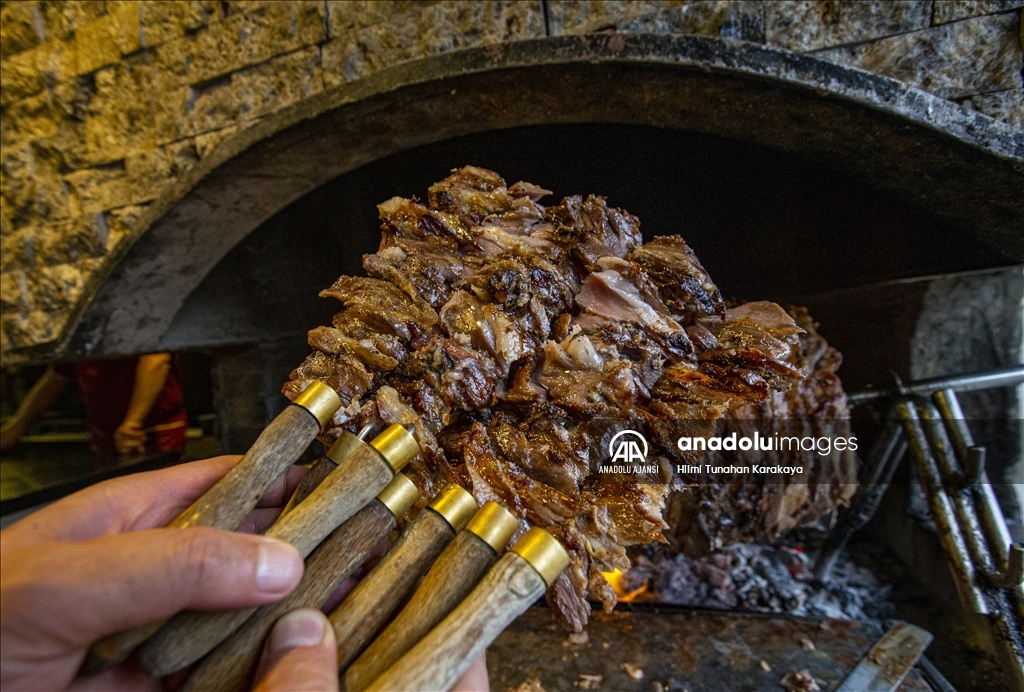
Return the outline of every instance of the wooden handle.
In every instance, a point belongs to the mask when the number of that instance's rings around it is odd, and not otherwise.
[[[390,467],[370,446],[359,441],[359,447],[340,465],[328,474],[303,502],[290,512],[281,516],[264,535],[289,542],[296,547],[304,558],[323,541],[325,537],[367,505],[393,477]],[[147,641],[140,651],[139,663],[151,675],[164,676],[186,667],[209,652],[245,622],[255,609],[231,611],[185,611],[171,618],[161,630]]]
[[[237,465],[169,525],[175,527],[205,526],[229,530],[237,529],[265,492],[287,467],[295,461],[314,439],[320,429],[319,423],[310,412],[298,405],[290,405],[267,426]]]
[[[504,629],[542,595],[546,589],[546,582],[527,561],[515,553],[506,553],[494,566],[465,600],[368,688],[371,692],[393,692],[398,689],[406,692],[448,690]]]
[[[175,527],[205,526],[230,530],[237,528],[273,482],[309,445],[320,430],[320,424],[313,414],[300,405],[290,405],[270,423],[235,467],[169,525]],[[137,647],[161,627],[165,621],[160,621],[104,637],[90,648],[81,670],[84,675],[95,675],[110,669],[121,662]]]
[[[384,630],[344,673],[344,689],[348,692],[361,692],[400,658],[457,606],[473,589],[497,560],[497,552],[471,531],[461,531],[436,560],[407,604]]]
[[[306,476],[300,481],[288,502],[282,511],[282,515],[288,513],[309,496],[332,471],[339,465],[328,457],[321,457],[309,470]]]
[[[375,449],[360,441],[358,446],[348,458],[325,478],[305,500],[288,513],[281,516],[265,535],[292,543],[305,558],[332,531],[369,503],[391,480],[394,474],[391,468]]]
[[[223,692],[248,690],[248,684],[258,661],[263,642],[275,622],[286,613],[301,607],[320,607],[340,584],[365,562],[371,552],[395,526],[395,518],[380,501],[374,500],[336,530],[308,557],[303,578],[299,586],[283,600],[260,607],[256,613],[208,656],[187,681],[181,692],[214,691]]]
[[[344,669],[359,654],[378,632],[383,624],[439,555],[455,536],[455,530],[443,517],[427,507],[409,525],[398,542],[373,570],[329,616],[336,634],[339,668]]]

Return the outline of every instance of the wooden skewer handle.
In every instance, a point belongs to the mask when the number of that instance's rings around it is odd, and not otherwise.
[[[310,493],[309,497],[290,512],[281,516],[264,535],[292,543],[305,559],[334,529],[348,520],[371,501],[392,478],[391,468],[374,449],[359,440],[358,446],[343,464],[339,465]],[[233,611],[186,611],[172,617],[159,632],[148,640],[140,650],[139,663],[150,675],[163,676],[178,671],[203,657],[245,622],[253,612],[256,608]]]
[[[271,422],[235,467],[171,523],[171,527],[205,526],[230,530],[237,528],[273,482],[308,446],[320,430],[320,424],[316,417],[300,405],[289,406]],[[165,621],[160,621],[104,637],[91,648],[81,669],[82,674],[93,675],[109,670],[127,658],[132,651],[161,627]]]
[[[289,465],[293,463],[314,439],[320,430],[320,424],[310,412],[298,405],[290,405],[267,426],[236,466],[169,525],[175,527],[205,526],[229,530],[236,529],[271,485]]]
[[[288,502],[282,511],[282,515],[288,513],[309,496],[312,492],[333,470],[337,468],[338,464],[328,457],[322,457],[311,466],[306,476],[300,481]]]
[[[344,462],[328,474],[306,499],[289,512],[281,517],[264,535],[291,543],[305,558],[332,531],[369,503],[392,479],[395,474],[380,453],[360,440],[357,446]]]
[[[408,651],[458,605],[473,589],[497,560],[497,552],[472,531],[462,530],[436,560],[407,604],[394,619],[344,673],[344,689],[348,692],[361,692]]]
[[[374,692],[448,690],[503,630],[543,594],[547,587],[543,578],[523,557],[511,552],[503,556],[465,600],[367,689]]]
[[[443,517],[427,507],[409,525],[398,542],[373,570],[329,616],[336,634],[339,667],[344,668],[360,653],[379,631],[386,620],[455,535],[455,530]]]
[[[320,607],[337,587],[355,571],[395,526],[395,516],[376,498],[353,517],[332,532],[328,538],[308,557],[304,575],[300,585],[282,601],[260,607],[255,614],[210,654],[190,677],[180,692],[194,692],[210,690],[225,692],[249,690],[247,686],[257,664],[264,640],[275,622],[286,613],[301,607]]]

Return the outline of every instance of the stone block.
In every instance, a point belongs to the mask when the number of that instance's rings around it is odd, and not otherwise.
[[[43,29],[43,19],[38,2],[17,2],[6,4],[0,11],[0,58],[6,60],[17,53],[30,49],[38,45],[44,40]]]
[[[26,307],[25,303],[26,291],[22,290],[25,285],[24,277],[24,273],[16,270],[8,271],[5,268],[0,275],[0,305],[5,313],[11,311],[16,311],[20,312]]]
[[[543,8],[540,2],[524,1],[502,1],[483,3],[467,3],[451,0],[428,5],[421,12],[418,25],[418,36],[415,42],[417,57],[446,52],[450,50],[544,36]]]
[[[36,249],[37,245],[38,229],[34,227],[27,227],[17,231],[6,233],[0,238],[0,272],[8,273],[18,269],[30,267],[36,263],[37,255]]]
[[[34,311],[26,314],[20,313],[4,314],[2,322],[3,336],[8,348],[14,349],[45,344],[54,340],[59,334],[68,317],[58,312],[54,313],[49,313],[42,311]]]
[[[234,73],[231,78],[231,87],[237,107],[237,119],[241,122],[257,118],[280,109],[323,90],[323,77],[320,65],[320,50],[315,45],[277,58],[263,64]]]
[[[966,100],[964,104],[990,116],[1008,123],[1024,130],[1024,89],[1011,89],[1005,91],[976,95]]]
[[[98,213],[84,216],[58,224],[52,224],[42,229],[37,236],[36,252],[38,261],[44,266],[75,265],[87,258],[101,257],[107,253],[107,225],[103,214]]]
[[[15,229],[28,224],[32,217],[35,194],[35,163],[33,150],[27,143],[17,146],[4,147],[0,167],[0,195],[6,204],[5,215]]]
[[[94,76],[95,93],[90,103],[90,114],[85,123],[86,143],[90,165],[120,161],[131,153],[153,149],[157,144],[157,114],[168,107],[168,100],[173,94],[154,96],[153,89],[138,77],[135,65],[122,61],[116,65],[98,70]]]
[[[931,26],[932,0],[896,0],[884,2],[864,2],[860,0],[818,0],[809,2],[786,0],[773,0],[764,4],[766,35],[766,42],[796,51],[810,51],[852,43],[861,43],[888,36],[920,30]]]
[[[218,3],[210,1],[183,0],[151,0],[139,4],[139,13],[140,23],[139,32],[142,46],[148,48],[181,38],[188,33],[197,31],[211,23],[219,20],[220,11]]]
[[[116,28],[116,39],[119,51],[123,55],[131,55],[144,47],[143,42],[141,15],[142,9],[148,3],[131,0],[114,0],[107,3],[111,22]]]
[[[95,213],[124,205],[130,198],[130,185],[123,162],[99,167],[80,170],[68,173],[64,177],[77,201],[83,214]]]
[[[172,177],[178,177],[182,175],[192,168],[201,158],[196,147],[196,138],[190,137],[166,145],[171,173]]]
[[[620,23],[615,26],[616,31],[644,33],[673,34],[692,34],[737,39],[755,42],[765,42],[764,9],[760,2],[741,0],[699,0]]]
[[[93,162],[89,161],[86,139],[86,126],[85,122],[64,117],[57,120],[57,132],[50,136],[38,138],[32,141],[32,146],[38,150],[44,150],[59,160],[61,170],[72,170],[89,166]]]
[[[435,0],[327,0],[329,38],[336,38],[354,30],[393,20],[415,13],[436,2]]]
[[[1021,67],[1024,56],[1017,36],[1019,17],[1015,14],[999,14],[945,24],[924,30],[858,45],[827,50],[816,53],[817,57],[854,66],[904,81],[945,98],[960,99],[976,94],[1020,88],[1022,84]]]
[[[41,3],[45,40],[70,38],[80,26],[106,14],[107,10],[107,3],[102,0],[53,0]]]
[[[0,106],[6,107],[11,103],[36,94],[43,90],[44,86],[37,63],[37,48],[29,51],[22,52],[0,61]]]
[[[44,84],[49,85],[54,85],[71,80],[79,74],[79,64],[75,42],[71,40],[51,40],[32,50],[36,63],[36,68]]]
[[[933,24],[940,24],[980,16],[998,13],[1024,7],[1024,0],[935,0],[933,14]]]
[[[233,76],[227,75],[216,79],[187,88],[187,94],[184,106],[184,113],[178,126],[177,137],[186,137],[236,123],[239,104],[233,85]]]
[[[238,127],[233,126],[232,126],[204,133],[195,137],[195,148],[198,155],[201,158],[208,156],[219,143],[237,132]]]
[[[83,275],[79,268],[68,263],[60,265],[38,267],[26,273],[34,309],[58,315],[67,315],[83,289]]]
[[[42,92],[33,96],[23,99],[8,106],[4,114],[2,141],[4,148],[35,139],[54,135],[57,131],[57,119],[47,93]]]
[[[119,204],[129,203],[136,204],[150,201],[158,197],[172,179],[171,163],[164,148],[159,148],[128,155],[125,160],[124,165],[129,187],[129,193],[127,199],[118,200]]]
[[[96,91],[95,80],[90,74],[54,86],[51,92],[51,102],[61,119],[68,119],[78,122],[84,122],[91,113],[92,101]]]
[[[551,35],[574,35],[611,29],[622,23],[627,23],[640,18],[654,15],[687,4],[685,0],[553,0],[548,3],[548,16]]]
[[[258,7],[248,14],[232,14],[201,31],[165,45],[159,49],[160,59],[168,63],[172,72],[183,77],[185,83],[191,85],[200,84],[240,69],[324,40],[324,3],[304,0],[300,2],[271,3]]]
[[[457,49],[540,36],[544,35],[543,12],[540,2],[514,2],[468,3],[449,1],[424,5],[417,20],[375,24],[333,40],[323,46],[322,58],[325,85],[335,86],[405,61]]]
[[[138,221],[148,205],[131,205],[109,210],[105,215],[107,234],[107,251],[112,251],[127,239],[134,237],[138,229]]]
[[[84,24],[75,30],[74,43],[74,50],[77,63],[75,72],[79,75],[91,73],[102,67],[116,63],[121,57],[120,27],[116,16],[108,14],[98,19]]]
[[[61,175],[62,159],[61,154],[48,147],[40,147],[33,143],[33,156],[34,160],[33,173],[34,190],[33,213],[35,222],[42,225],[55,223],[70,217],[73,213],[69,192],[66,184]]]

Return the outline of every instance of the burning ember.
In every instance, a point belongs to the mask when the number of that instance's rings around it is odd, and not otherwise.
[[[640,595],[648,591],[648,580],[646,577],[639,587],[629,591],[624,579],[625,575],[622,571],[616,568],[611,572],[601,572],[602,575],[612,588],[616,595],[619,602],[629,603],[634,601]]]

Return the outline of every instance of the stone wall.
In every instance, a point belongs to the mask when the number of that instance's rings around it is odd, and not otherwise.
[[[439,2],[308,0],[290,2],[186,0],[184,1],[21,1],[0,3],[0,352],[38,347],[59,338],[86,284],[130,236],[132,225],[145,207],[223,139],[298,101],[398,63],[451,50],[527,38],[593,32],[694,33],[765,43],[856,66],[902,80],[1024,128],[1021,10],[1024,0],[986,0],[981,2],[824,0],[807,2],[534,0],[481,2],[443,0]]]

